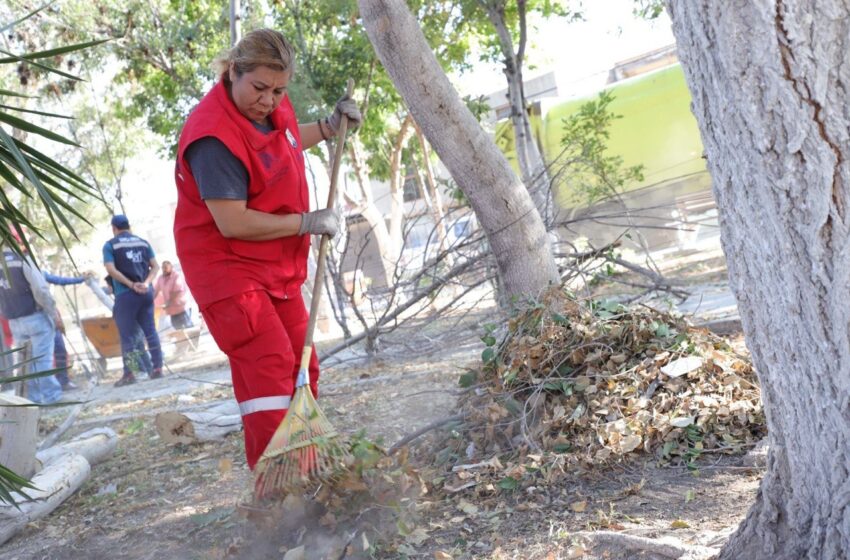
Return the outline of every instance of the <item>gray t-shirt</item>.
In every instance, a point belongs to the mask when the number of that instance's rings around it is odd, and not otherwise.
[[[248,171],[240,160],[221,141],[214,137],[204,137],[195,141],[187,148],[185,156],[198,187],[202,199],[247,200],[249,178]],[[265,134],[270,133],[274,128],[252,123],[256,129]]]

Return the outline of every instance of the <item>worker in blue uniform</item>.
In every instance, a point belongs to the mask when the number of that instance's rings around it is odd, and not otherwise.
[[[153,379],[162,377],[163,359],[160,340],[155,327],[152,283],[159,269],[154,252],[149,242],[131,233],[128,217],[120,214],[113,216],[111,223],[114,237],[103,245],[103,257],[105,268],[113,280],[115,302],[113,310],[113,314],[120,336],[124,366],[123,377],[114,385],[119,387],[137,382],[130,368],[131,353],[134,349],[133,340],[137,325],[142,329],[153,364],[153,369],[149,377]]]

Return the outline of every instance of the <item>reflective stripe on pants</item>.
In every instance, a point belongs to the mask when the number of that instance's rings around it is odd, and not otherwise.
[[[203,317],[219,348],[228,355],[231,367],[234,393],[243,415],[246,455],[249,467],[253,469],[275,431],[285,416],[288,403],[283,407],[284,399],[293,395],[300,362],[300,356],[306,333],[308,315],[301,298],[283,300],[271,297],[267,292],[258,290],[245,293],[213,303],[202,310]],[[310,366],[310,384],[314,394],[318,394],[318,361],[313,351]]]
[[[257,398],[242,402],[239,402],[240,414],[243,416],[258,412],[276,410],[288,410],[291,398],[290,396],[271,396]]]

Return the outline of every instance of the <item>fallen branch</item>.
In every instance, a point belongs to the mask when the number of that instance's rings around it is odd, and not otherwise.
[[[44,466],[51,462],[57,457],[64,454],[75,454],[83,456],[92,467],[111,457],[117,447],[118,439],[117,435],[111,428],[95,428],[80,434],[68,442],[39,451],[35,456],[37,461]]]
[[[464,414],[458,414],[438,420],[427,425],[404,437],[388,449],[388,455],[392,455],[407,444],[428,432],[449,423],[464,420]]]
[[[186,444],[199,442],[220,440],[230,433],[242,429],[242,420],[238,404],[231,400],[199,412],[184,412],[168,411],[157,414],[155,421],[157,432],[164,442],[170,444]]]
[[[74,407],[64,421],[37,446],[39,450],[47,449],[53,446],[76,421],[78,417],[88,403],[89,398],[94,388],[97,384],[97,378],[88,377],[88,387],[85,393],[79,400],[82,401]]]
[[[41,472],[35,475],[30,481],[38,490],[28,490],[29,500],[18,494],[13,494],[20,510],[11,505],[0,506],[0,544],[4,543],[32,522],[48,515],[60,505],[78,489],[89,476],[91,467],[87,460],[81,454],[63,453],[52,458]]]

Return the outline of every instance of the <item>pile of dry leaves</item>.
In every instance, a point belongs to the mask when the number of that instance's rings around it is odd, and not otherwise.
[[[509,455],[537,458],[542,454],[562,455],[561,463],[597,463],[639,452],[654,454],[663,460],[690,463],[702,453],[733,453],[745,450],[765,436],[764,418],[756,377],[750,361],[734,352],[724,340],[704,329],[694,328],[681,319],[646,307],[627,308],[614,302],[580,301],[562,289],[556,289],[509,321],[506,327],[488,326],[481,367],[462,376],[461,385],[471,388],[460,404],[466,420],[444,457],[453,456],[456,463],[490,466]],[[511,467],[491,469],[502,473],[501,487],[508,488],[525,475],[529,461],[518,461]],[[445,480],[449,490],[465,483],[464,468],[455,467],[453,480]],[[489,462],[473,464],[487,457]]]

